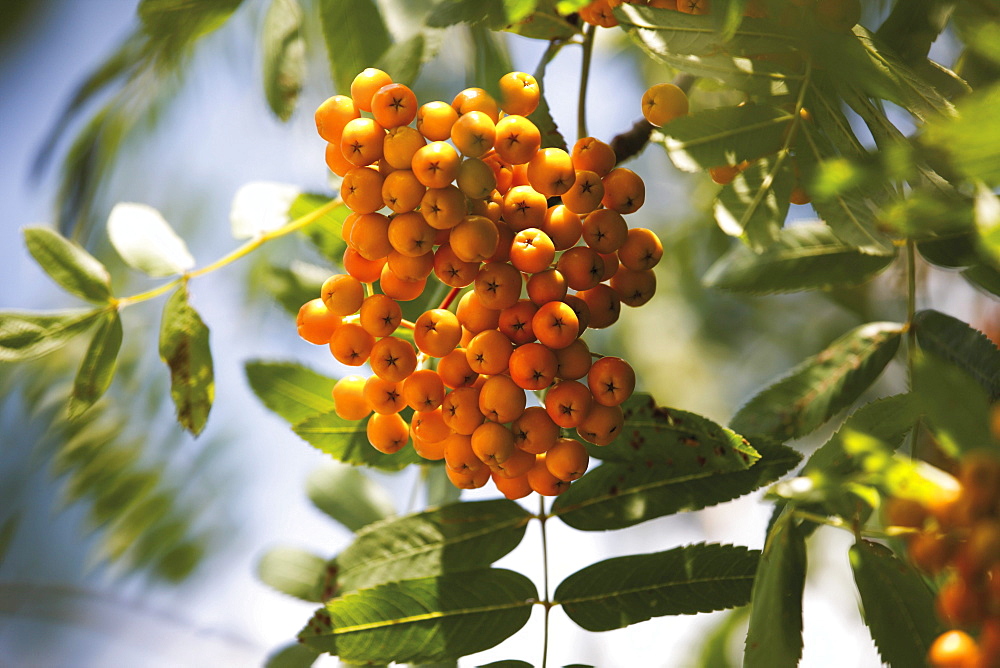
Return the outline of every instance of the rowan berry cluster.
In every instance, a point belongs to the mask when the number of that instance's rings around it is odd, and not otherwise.
[[[610,444],[623,428],[622,402],[634,391],[635,371],[620,357],[594,357],[581,335],[588,327],[604,328],[618,320],[622,303],[636,307],[649,301],[655,289],[654,267],[662,256],[662,244],[650,229],[629,228],[624,218],[644,203],[644,183],[633,171],[617,167],[613,149],[595,138],[580,139],[571,151],[543,147],[539,129],[527,117],[538,105],[540,90],[533,76],[515,71],[500,78],[500,102],[479,88],[465,89],[450,104],[440,101],[419,105],[413,92],[378,69],[366,69],[354,79],[350,96],[333,95],[315,112],[319,133],[328,143],[325,160],[342,179],[341,198],[352,211],[343,225],[345,273],[329,277],[319,297],[304,304],[298,316],[299,335],[315,344],[328,344],[335,359],[349,366],[370,365],[373,375],[343,377],[333,391],[337,415],[350,420],[367,420],[367,435],[374,448],[392,454],[409,443],[426,460],[445,460],[449,477],[458,488],[478,488],[491,479],[508,498],[521,498],[532,491],[555,496],[585,472],[590,458],[581,441],[564,437],[562,430],[575,429],[579,437],[597,445]],[[413,322],[404,321],[399,303],[422,295],[431,274],[452,290],[439,307],[425,311]],[[545,394],[540,406],[528,406],[527,390]],[[415,411],[408,423],[401,413],[407,407]],[[396,331],[411,329],[413,343]]]
[[[1000,458],[987,451],[973,451],[961,460],[959,474],[960,490],[957,494],[940,497],[927,506],[911,500],[893,498],[887,506],[887,521],[893,525],[918,529],[906,537],[909,558],[918,568],[931,575],[942,575],[947,578],[938,592],[936,603],[939,617],[954,629],[940,636],[931,648],[929,659],[932,666],[1000,667]],[[978,630],[978,642],[967,632]]]

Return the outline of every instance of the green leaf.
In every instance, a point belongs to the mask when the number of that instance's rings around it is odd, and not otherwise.
[[[836,286],[856,285],[865,282],[887,267],[894,259],[894,255],[882,256],[865,254],[839,241],[828,227],[820,223],[803,223],[779,232],[777,241],[758,255],[743,244],[736,246],[714,264],[705,275],[704,282],[709,287],[753,294],[765,294],[825,288]]]
[[[743,606],[732,610],[725,614],[722,619],[710,632],[702,644],[696,664],[697,668],[736,668],[731,651],[732,641],[737,634],[743,635],[742,627],[746,622],[749,612],[749,606]]]
[[[331,600],[327,603],[325,615],[316,617],[299,635],[306,643],[322,651],[327,651],[350,663],[427,662],[448,660],[485,650],[498,644],[518,631],[528,620],[537,595],[536,587],[527,577],[509,570],[487,569],[390,583]]]
[[[418,33],[404,41],[393,44],[384,52],[375,65],[389,74],[394,82],[410,84],[417,78],[423,62],[431,56],[427,51],[426,39],[423,34]]]
[[[736,175],[732,182],[721,189],[713,207],[716,220],[720,228],[731,236],[743,237],[757,253],[769,247],[779,238],[781,228],[788,214],[790,197],[795,178],[788,159],[778,161],[777,157],[769,156],[754,161],[749,167]]]
[[[100,323],[91,340],[74,380],[74,384],[68,407],[68,416],[73,420],[88,409],[105,393],[114,376],[118,354],[121,346],[123,334],[120,316],[118,310],[111,310]]]
[[[877,230],[877,213],[876,206],[872,200],[859,193],[839,193],[827,199],[819,198],[814,199],[812,204],[817,213],[830,227],[838,238],[846,244],[856,247],[861,251],[877,255],[887,255],[893,252],[891,242]]]
[[[263,80],[266,99],[272,112],[283,121],[287,121],[294,110],[306,76],[306,46],[302,31],[303,11],[296,0],[272,0],[264,19],[262,42]]]
[[[344,205],[324,214],[317,220],[309,225],[304,232],[316,248],[328,259],[335,264],[341,264],[346,245],[342,236],[342,225],[350,211]],[[288,220],[296,220],[313,212],[320,207],[332,201],[330,197],[313,193],[302,193],[291,204],[288,210]]]
[[[292,260],[287,267],[264,262],[254,265],[248,282],[268,295],[290,315],[296,316],[303,304],[320,294],[322,284],[331,274],[330,268],[296,260]]]
[[[990,431],[990,403],[985,391],[975,379],[962,368],[933,354],[921,353],[914,359],[913,384],[920,407],[925,412],[939,445],[946,454],[959,459],[962,454],[981,447],[992,442]]]
[[[196,436],[203,430],[214,399],[214,380],[212,358],[209,343],[209,331],[199,315],[189,304],[186,286],[181,286],[168,300],[164,308],[161,325],[159,347],[160,357],[169,367],[171,374],[171,396],[175,405],[178,419],[182,426]]]
[[[111,299],[110,275],[104,265],[83,248],[50,228],[42,227],[26,227],[24,231],[26,246],[33,257],[46,272],[53,279],[64,289],[74,295],[95,303],[105,303]]]
[[[785,134],[791,124],[792,116],[785,110],[765,105],[751,105],[708,109],[672,120],[659,129],[669,156],[676,167],[685,171],[696,172],[717,166],[740,163],[745,160],[753,160],[777,152],[782,146]]]
[[[396,514],[395,507],[391,496],[383,486],[361,471],[355,468],[336,463],[326,465],[313,472],[308,478],[306,484],[306,492],[309,498],[316,507],[353,532],[359,531],[363,527]]]
[[[543,55],[533,75],[540,86],[540,95],[538,107],[527,117],[539,128],[541,136],[541,148],[560,148],[567,151],[567,145],[558,128],[553,118],[545,96],[545,73],[548,65],[561,48],[557,43],[553,43]]]
[[[282,183],[255,181],[243,185],[234,196],[230,210],[230,224],[233,237],[237,239],[250,239],[278,229],[290,222],[291,207],[303,195],[297,186]]]
[[[427,26],[437,28],[443,28],[462,23],[473,25],[482,25],[491,30],[497,30],[501,29],[510,23],[503,0],[440,0],[428,16]]]
[[[514,69],[506,48],[506,44],[501,38],[502,36],[481,25],[473,24],[468,27],[470,39],[474,49],[471,67],[468,71],[471,79],[467,85],[481,87],[499,100],[499,82],[500,78]]]
[[[260,360],[252,360],[245,363],[244,369],[250,386],[265,406],[293,425],[309,417],[332,410],[334,405],[331,393],[336,381],[294,362],[272,362]]]
[[[320,602],[324,600],[323,591],[328,575],[326,559],[304,550],[286,547],[270,548],[259,560],[256,571],[258,578],[264,583],[282,593],[308,601]]]
[[[176,58],[198,38],[215,30],[225,23],[243,0],[203,0],[193,3],[188,0],[142,0],[137,10],[144,32],[159,43],[159,47],[167,58]]]
[[[677,409],[657,406],[654,397],[642,392],[634,394],[621,405],[624,418],[622,433],[628,438],[619,438],[607,446],[591,446],[587,449],[593,457],[607,461],[628,463],[667,462],[683,471],[704,473],[707,465],[712,472],[746,469],[759,459],[758,453],[742,437],[702,416]]]
[[[481,664],[476,668],[533,668],[532,664],[525,661],[517,660],[501,660],[488,663],[489,664]]]
[[[425,461],[410,447],[406,447],[393,454],[386,454],[374,449],[368,441],[366,429],[369,417],[358,421],[346,420],[337,416],[333,410],[304,419],[293,427],[293,431],[316,448],[347,464],[368,466],[388,471],[400,470],[411,464]]]
[[[988,394],[991,402],[1000,399],[1000,352],[997,347],[987,336],[960,320],[934,310],[930,309],[918,312],[912,321],[920,348],[954,364],[973,377]]]
[[[733,418],[729,426],[735,430],[746,435],[767,435],[782,441],[800,437],[814,430],[855,401],[874,381],[897,352],[903,326],[896,323],[867,323],[846,333],[817,355],[811,357],[796,367],[784,378],[764,389],[746,403]]]
[[[755,442],[755,447],[761,457],[751,468],[743,470],[713,471],[711,455],[706,460],[706,469],[688,470],[686,466],[677,471],[670,460],[626,463],[607,462],[589,472],[558,497],[552,506],[552,513],[573,528],[586,531],[598,531],[624,528],[658,517],[684,511],[696,510],[733,499],[774,481],[795,466],[802,456],[790,448],[763,440]]]
[[[475,570],[488,566],[511,551],[520,543],[531,514],[512,501],[501,499],[458,503],[420,513],[378,522],[361,529],[353,543],[336,557],[339,592],[350,592],[384,583]]]
[[[324,38],[336,90],[346,94],[355,76],[378,60],[391,44],[391,38],[378,8],[373,0],[320,0],[319,7]]]
[[[995,122],[995,111],[1000,101],[1000,84],[989,88],[981,89],[964,98],[957,104],[958,114],[953,118],[935,119],[927,123],[923,130],[922,142],[947,154],[952,166],[969,179],[980,179],[992,185],[1000,184],[1000,124]]]
[[[715,611],[744,605],[749,602],[754,575],[760,552],[740,546],[701,543],[656,553],[613,558],[593,564],[571,575],[561,582],[554,593],[554,600],[576,624],[589,631],[605,631],[620,628],[655,617]]]
[[[102,309],[80,309],[42,313],[11,311],[0,311],[0,363],[22,361],[44,356],[63,346],[74,336],[88,329],[97,318],[106,311]]]
[[[186,244],[157,210],[144,204],[120,203],[114,206],[107,221],[107,231],[112,245],[126,264],[153,277],[164,277],[182,273],[194,267],[195,261],[191,255]]]
[[[908,563],[896,557],[884,546],[867,541],[861,541],[850,548],[849,555],[864,612],[864,618],[883,660],[895,668],[923,665],[933,640],[946,630],[937,619],[935,612],[935,597],[922,578]]]
[[[556,0],[541,0],[533,13],[505,29],[521,36],[549,41],[558,40],[568,40],[580,32],[579,28],[566,20],[565,15],[556,10]]]
[[[744,666],[748,668],[759,666],[770,668],[791,667],[797,666],[802,652],[802,600],[807,564],[805,536],[788,510],[768,534],[753,584],[749,630],[746,639]]]
[[[307,645],[295,642],[288,644],[271,653],[267,658],[263,668],[310,668],[315,662],[319,655],[317,651]]]

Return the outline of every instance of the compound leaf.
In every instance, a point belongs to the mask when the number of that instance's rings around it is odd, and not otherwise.
[[[773,155],[756,160],[748,167],[735,176],[732,182],[721,189],[713,205],[714,214],[720,229],[731,236],[743,237],[755,251],[760,252],[772,246],[779,237],[781,228],[788,214],[790,197],[795,178],[788,159],[779,162]]]
[[[765,105],[747,105],[707,109],[690,115],[677,118],[661,127],[662,141],[674,165],[683,171],[698,172],[716,166],[739,163],[745,160],[753,160],[777,152],[781,147],[793,116],[785,110]]]
[[[186,287],[182,285],[168,300],[164,308],[161,325],[159,347],[160,357],[169,366],[171,377],[171,396],[176,408],[177,418],[183,427],[194,435],[198,435],[204,428],[214,399],[214,376],[208,329],[197,312],[189,303]]]
[[[107,222],[107,231],[112,245],[126,264],[153,277],[164,277],[182,273],[192,268],[195,262],[185,243],[157,210],[147,205],[135,203],[119,203],[113,207]]]
[[[388,582],[473,570],[488,566],[511,551],[520,543],[531,515],[512,500],[500,499],[453,504],[413,515],[376,522],[360,530],[354,542],[336,557],[339,592],[350,592]]]
[[[363,527],[382,519],[395,515],[396,511],[392,498],[383,486],[356,468],[337,463],[333,463],[315,470],[308,478],[306,484],[307,495],[316,507],[353,532],[357,532]]]
[[[346,94],[355,76],[378,60],[391,44],[391,38],[378,7],[373,0],[320,0],[319,8],[323,33],[334,82],[338,91]]]
[[[46,273],[64,289],[74,295],[95,303],[105,303],[111,299],[110,275],[104,265],[82,247],[50,228],[37,226],[24,228],[24,232],[27,249]]]
[[[257,565],[257,575],[260,580],[278,591],[306,601],[319,602],[323,600],[323,590],[327,576],[327,560],[310,552],[296,548],[280,547],[270,549],[262,556]]]
[[[798,665],[803,646],[802,631],[802,600],[807,564],[805,534],[787,512],[769,532],[754,580],[749,628],[744,655],[744,666],[751,668],[758,666],[779,668],[785,666],[793,667]]]
[[[296,0],[272,0],[264,19],[262,39],[263,77],[265,96],[271,111],[283,121],[287,121],[294,110],[306,76],[306,47],[302,32],[303,11]]]
[[[588,531],[598,531],[624,528],[658,517],[684,511],[696,510],[735,498],[774,481],[801,461],[801,455],[787,447],[761,439],[753,445],[761,457],[752,467],[740,469],[730,466],[722,470],[716,469],[710,454],[704,465],[693,468],[688,465],[677,467],[670,459],[628,462],[607,462],[589,472],[558,497],[552,506],[552,513],[573,528]]]
[[[0,362],[10,362],[23,361],[43,356],[63,346],[74,336],[88,329],[96,318],[105,313],[103,309],[79,309],[62,311],[38,313],[32,312],[0,311]]]
[[[251,360],[246,363],[244,368],[250,386],[265,406],[293,425],[309,417],[332,410],[334,406],[331,393],[336,381],[294,362],[272,362],[260,360]]]
[[[730,423],[731,428],[748,436],[765,435],[782,441],[799,437],[813,431],[842,409],[854,402],[873,382],[896,353],[903,327],[896,323],[878,322],[865,324],[846,333],[817,355],[810,357],[791,371],[787,376],[758,393],[739,410]]]
[[[518,631],[528,620],[537,595],[536,587],[526,576],[508,570],[485,569],[388,583],[331,600],[300,634],[302,641],[322,651],[328,651],[351,663],[432,662],[453,659],[493,647]]]
[[[926,415],[940,447],[952,457],[960,458],[963,453],[985,446],[993,440],[990,434],[990,402],[985,391],[975,379],[961,367],[947,361],[933,354],[919,353],[914,360],[913,383],[919,405]]]
[[[99,324],[93,336],[76,375],[68,407],[68,417],[74,419],[91,407],[105,392],[109,386],[114,375],[118,354],[122,343],[123,333],[119,312],[113,308]]]
[[[777,241],[758,254],[743,244],[737,245],[714,264],[703,278],[707,286],[752,294],[782,293],[831,287],[856,285],[865,282],[887,267],[894,259],[893,255],[882,256],[866,254],[841,242],[826,225],[819,223],[804,223],[779,231]]]
[[[342,419],[333,410],[304,419],[293,427],[293,431],[313,446],[337,460],[348,464],[369,466],[388,471],[398,471],[410,464],[425,462],[411,447],[405,447],[393,454],[386,454],[374,449],[369,442],[366,431],[368,418],[358,421]]]
[[[922,349],[951,362],[973,377],[989,395],[991,402],[1000,399],[1000,352],[997,347],[987,336],[960,320],[932,309],[919,311],[915,316],[913,322],[919,344]]]
[[[895,668],[924,665],[928,651],[935,638],[945,630],[935,615],[935,597],[922,578],[909,564],[893,555],[887,547],[867,541],[861,541],[851,547],[849,553],[851,563],[864,611],[864,618],[883,660]]]
[[[621,628],[659,616],[707,612],[740,606],[748,603],[760,552],[740,546],[702,543],[680,547],[658,553],[612,558],[591,565],[571,575],[561,582],[555,591],[554,599],[576,624],[589,631],[604,631]]]

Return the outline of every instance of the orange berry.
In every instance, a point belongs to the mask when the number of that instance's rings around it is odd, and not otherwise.
[[[576,295],[568,295],[563,300],[573,311],[577,318],[579,324],[578,331],[578,336],[583,334],[589,325],[591,317],[589,307],[585,301]]]
[[[509,115],[518,115],[527,117],[537,108],[541,95],[540,88],[536,80],[532,75],[521,72],[510,72],[501,77],[499,81],[501,107]]]
[[[350,97],[342,95],[334,95],[320,104],[314,115],[315,124],[319,135],[328,142],[339,144],[340,139],[344,128],[349,121],[360,117],[360,113],[353,101]]]
[[[450,241],[451,249],[460,260],[467,262],[481,262],[487,259],[495,253],[499,240],[498,226],[489,219],[482,216],[470,215],[464,217],[461,222],[451,230]]]
[[[622,265],[631,270],[638,271],[651,269],[658,264],[663,254],[662,244],[656,234],[645,228],[633,228],[628,230],[625,241],[618,250],[618,257]]]
[[[411,433],[417,437],[425,444],[441,443],[453,433],[443,419],[441,407],[428,411],[416,411],[411,418]]]
[[[508,477],[504,475],[506,467],[511,460],[509,459],[506,463],[495,469],[491,470],[491,477],[498,491],[510,500],[515,500],[523,498],[527,496],[533,491],[530,486],[527,479],[526,472],[520,475]],[[530,462],[526,462],[529,469],[534,463],[534,457],[530,456]]]
[[[602,202],[604,206],[623,214],[633,213],[641,207],[645,198],[645,187],[641,178],[634,172],[628,169],[619,167],[614,169],[603,177],[605,192]]]
[[[563,481],[569,482],[579,479],[587,470],[590,458],[585,446],[577,440],[569,438],[559,438],[555,444],[545,453],[545,464],[551,474]]]
[[[465,348],[457,348],[440,359],[437,370],[445,386],[453,389],[471,386],[479,379],[479,373],[472,370],[467,358]]]
[[[442,441],[435,443],[426,443],[417,436],[411,433],[411,440],[414,451],[421,457],[426,460],[433,461],[439,461],[444,459],[444,446],[446,441]]]
[[[509,429],[501,424],[494,422],[484,422],[475,429],[471,436],[471,447],[478,458],[489,466],[495,466],[503,463],[514,453],[515,449],[513,435]]]
[[[554,476],[548,469],[545,463],[546,453],[537,456],[535,462],[530,470],[525,474],[531,488],[536,492],[544,496],[556,496],[569,487],[570,483],[561,480]]]
[[[458,153],[451,145],[441,141],[435,141],[427,144],[416,151],[411,162],[411,168],[419,180],[429,188],[443,188],[451,184],[457,176],[461,159]]]
[[[417,363],[416,354],[412,345],[403,339],[391,336],[387,336],[375,342],[370,355],[370,362],[373,372],[381,378],[395,382],[401,382],[415,370]]]
[[[482,208],[471,212],[479,215],[487,215],[489,209],[486,201],[494,191],[496,186],[496,181],[494,173],[491,167],[478,158],[467,158],[461,162],[456,180],[457,186],[462,193],[472,200],[473,205]]]
[[[382,414],[399,413],[405,406],[400,383],[384,379],[378,376],[373,375],[366,380],[363,390],[363,395],[368,406],[377,413]]]
[[[470,111],[461,115],[452,126],[450,137],[456,148],[464,155],[470,157],[480,157],[492,150],[496,137],[495,121],[486,114],[480,111]]]
[[[452,430],[459,434],[466,435],[471,435],[479,425],[483,423],[484,417],[478,407],[478,398],[480,389],[472,387],[460,387],[447,394],[442,404],[442,412],[445,421]]]
[[[811,203],[811,198],[806,190],[801,185],[796,185],[789,194],[789,203],[797,205],[805,205]]]
[[[341,188],[341,196],[345,204],[354,212],[360,214],[368,214],[376,212],[385,205],[382,196],[384,178],[377,170],[366,167],[356,167],[345,173]]]
[[[486,378],[480,390],[479,399],[479,410],[489,420],[500,423],[508,423],[518,418],[525,411],[526,397],[524,390],[516,385],[510,377],[505,375],[496,375]]]
[[[605,406],[618,406],[631,396],[634,390],[636,381],[634,369],[623,359],[618,357],[602,357],[593,363],[588,373],[588,384],[596,402]]]
[[[547,210],[547,202],[546,197],[528,185],[518,185],[509,189],[503,198],[502,211],[502,217],[510,225],[513,230],[518,231],[530,228],[542,228]]]
[[[329,169],[337,175],[342,177],[346,175],[350,170],[355,168],[355,165],[347,160],[344,156],[340,143],[340,138],[338,137],[336,142],[328,143],[325,150],[325,161]]]
[[[337,415],[343,419],[355,421],[363,419],[373,412],[364,397],[363,391],[366,379],[358,375],[350,375],[339,379],[332,389],[332,397],[334,401],[334,409]]]
[[[411,212],[419,206],[427,190],[409,169],[399,169],[387,175],[382,183],[381,196],[382,203],[396,213]]]
[[[477,489],[483,487],[490,479],[490,469],[484,466],[479,470],[472,472],[458,472],[446,466],[445,469],[446,475],[454,486],[460,489]]]
[[[562,202],[564,206],[575,213],[586,214],[598,209],[604,196],[604,186],[601,177],[595,172],[587,170],[576,170],[574,183],[569,190],[562,195]]]
[[[499,322],[500,311],[486,307],[477,292],[469,291],[460,298],[456,311],[457,318],[463,327],[473,333],[478,333],[488,329],[497,329]]]
[[[515,348],[508,361],[509,370],[512,380],[521,388],[535,391],[545,389],[551,385],[556,375],[557,365],[556,354],[550,349],[544,345],[536,342],[530,342]]]
[[[564,150],[557,148],[542,148],[527,162],[527,177],[530,185],[537,191],[547,197],[559,196],[570,191],[576,180],[576,175],[570,155]]]
[[[363,283],[373,283],[380,279],[382,268],[385,264],[385,258],[381,258],[374,260],[369,260],[360,255],[356,249],[350,247],[345,250],[343,258],[343,265],[345,270],[352,276],[356,278]]]
[[[390,83],[379,88],[371,98],[371,111],[376,121],[384,128],[391,128],[409,125],[416,116],[418,106],[416,96],[408,86],[398,83]]]
[[[416,411],[429,411],[439,407],[442,403],[445,393],[444,384],[440,376],[436,371],[429,369],[421,369],[415,371],[402,382],[401,388],[402,396],[406,404]]]
[[[418,110],[416,118],[416,129],[425,137],[433,141],[444,141],[450,138],[451,128],[459,116],[458,112],[450,105],[442,101],[434,101],[423,104]]]
[[[571,307],[566,302],[550,302],[540,306],[532,319],[532,330],[539,342],[551,349],[555,350],[569,346],[579,336],[579,319]]]
[[[555,250],[552,240],[541,230],[537,228],[528,228],[520,231],[516,234],[510,249],[510,260],[514,267],[523,272],[534,274],[548,269],[554,260]]]
[[[303,304],[298,311],[296,322],[299,336],[308,342],[318,345],[328,344],[333,332],[341,322],[341,317],[331,312],[327,307],[322,298],[315,298]]]
[[[386,132],[375,120],[362,117],[349,121],[344,128],[340,142],[341,150],[345,159],[356,166],[360,167],[372,164],[381,159],[383,155],[383,146]]]
[[[499,120],[496,124],[496,141],[495,145],[496,153],[508,164],[515,165],[528,163],[540,148],[541,144],[541,135],[537,127],[528,119],[520,115],[509,115]]]
[[[409,439],[409,427],[403,418],[397,413],[383,415],[376,413],[370,417],[366,427],[366,433],[370,444],[376,449],[383,453],[390,454],[397,452],[405,446]]]
[[[582,339],[578,338],[568,346],[554,351],[557,363],[555,377],[561,380],[578,380],[587,375],[592,364],[592,357],[587,343]]]
[[[661,83],[653,86],[646,90],[641,99],[641,109],[644,116],[649,123],[656,127],[660,127],[674,119],[686,115],[689,109],[687,94],[677,86],[671,83]]]
[[[719,185],[727,185],[732,182],[735,178],[742,170],[740,165],[722,165],[713,167],[708,170],[709,175],[714,182]]]
[[[567,380],[554,384],[546,394],[544,403],[546,411],[551,419],[559,426],[565,428],[576,427],[582,423],[587,416],[593,403],[593,398],[588,387],[576,381]]]
[[[434,252],[433,270],[436,277],[443,283],[452,287],[466,287],[474,281],[480,270],[480,262],[467,262],[459,258],[449,244],[443,244]]]
[[[553,447],[559,438],[560,428],[549,416],[545,409],[539,406],[527,407],[522,415],[512,423],[511,430],[514,435],[516,447],[528,453],[539,454],[546,452]]]
[[[594,402],[587,414],[577,427],[577,432],[580,437],[589,442],[599,446],[610,445],[622,431],[624,420],[623,412],[620,406],[606,406]]]
[[[430,253],[433,249],[435,230],[427,224],[422,214],[415,211],[410,211],[398,214],[391,218],[387,233],[391,247],[401,254],[411,257],[415,257]]]
[[[611,209],[599,209],[589,214],[584,218],[582,226],[582,235],[585,242],[589,247],[602,254],[614,253],[623,245],[627,238],[628,232],[628,226],[623,216],[619,213]]]
[[[474,472],[483,469],[489,470],[475,454],[471,446],[471,435],[455,433],[446,438],[444,447],[445,461],[448,469],[458,472]]]
[[[388,263],[383,268],[379,283],[382,292],[388,296],[398,301],[410,301],[415,299],[422,294],[426,285],[426,279],[422,279],[414,281],[405,280],[394,273]]]
[[[610,285],[618,294],[623,304],[632,307],[638,307],[648,302],[655,293],[656,285],[656,278],[653,270],[634,271],[622,266],[611,279]]]
[[[387,257],[386,265],[390,272],[398,279],[405,282],[418,282],[427,278],[433,269],[434,257],[430,252],[417,256],[405,255],[393,249]]]
[[[420,351],[433,357],[441,358],[453,351],[460,342],[462,330],[457,316],[446,309],[434,309],[423,312],[414,323],[414,340]]]
[[[507,370],[510,357],[513,351],[513,346],[509,339],[497,329],[481,331],[472,338],[466,350],[466,357],[472,371],[482,374],[493,375],[502,373]]]
[[[564,277],[568,286],[575,290],[586,290],[594,287],[600,283],[604,273],[604,262],[598,252],[588,247],[581,247],[577,246],[563,252],[558,261],[556,267]]]
[[[420,205],[421,212],[430,226],[439,230],[448,230],[459,224],[466,214],[466,198],[459,188],[453,185],[449,184],[442,188],[431,188],[426,191]]]
[[[546,210],[541,228],[551,239],[557,252],[572,248],[581,239],[582,231],[582,220],[580,215],[570,210],[563,204],[550,207]]]
[[[356,313],[363,303],[365,296],[365,290],[362,283],[348,274],[336,274],[326,279],[321,288],[321,297],[324,304],[331,314],[338,316],[344,316]]]
[[[517,269],[509,264],[498,262],[483,264],[476,278],[474,291],[483,307],[498,311],[511,307],[516,303],[520,294],[523,281],[521,274]]]
[[[567,287],[565,279],[557,269],[549,269],[534,274],[526,281],[526,288],[529,299],[538,306],[551,301],[560,301],[567,295]]]
[[[374,294],[367,297],[362,304],[360,310],[359,324],[371,335],[377,337],[383,337],[391,335],[402,321],[402,314],[399,304],[384,294]]]
[[[974,668],[980,665],[980,653],[976,641],[964,631],[956,630],[951,630],[939,635],[932,644],[927,657],[929,665],[933,668]]]
[[[577,292],[576,296],[587,305],[590,315],[590,319],[586,326],[597,329],[607,328],[619,319],[621,310],[621,300],[617,293],[608,285],[602,283],[590,289]]]
[[[609,173],[615,166],[617,159],[613,149],[607,144],[593,137],[585,137],[578,140],[574,145],[571,155],[575,169],[591,171],[602,177]]]
[[[710,9],[710,0],[677,0],[677,10],[684,13],[696,15],[704,15],[709,13]]]
[[[517,300],[514,305],[501,311],[498,324],[499,330],[503,333],[517,346],[534,341],[535,337],[532,327],[532,320],[539,307],[529,300]]]
[[[355,76],[350,88],[352,99],[359,109],[363,111],[372,111],[372,99],[376,92],[384,86],[392,83],[391,77],[384,71],[374,68],[367,68]]]
[[[498,120],[499,116],[499,107],[495,99],[483,89],[474,87],[465,89],[456,95],[452,103],[452,107],[457,111],[460,116],[473,111],[477,111],[485,113],[495,124]]]

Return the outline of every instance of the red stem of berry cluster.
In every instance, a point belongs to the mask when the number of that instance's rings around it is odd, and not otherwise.
[[[447,309],[452,303],[458,295],[461,289],[457,287],[453,287],[444,298],[441,303],[438,307],[440,309]]]

